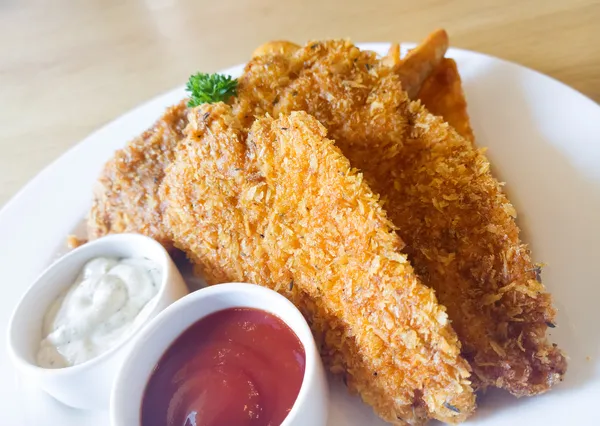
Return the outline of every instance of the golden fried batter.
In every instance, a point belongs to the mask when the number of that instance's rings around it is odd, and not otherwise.
[[[260,284],[281,292],[303,310],[316,334],[323,337],[325,358],[334,370],[346,372],[348,383],[384,419],[394,424],[422,424],[427,416],[449,422],[463,421],[474,409],[474,395],[470,386],[468,364],[461,358],[458,340],[448,321],[444,308],[438,304],[433,291],[419,282],[406,258],[400,251],[403,244],[394,231],[377,199],[332,141],[327,140],[324,126],[302,111],[274,120],[268,117],[257,120],[247,134],[226,104],[203,105],[190,112],[186,140],[177,149],[176,158],[168,168],[161,189],[166,202],[165,219],[176,246],[184,251],[198,265],[209,282],[246,281]]]
[[[255,49],[252,55],[253,57],[265,55],[279,54],[284,55],[290,55],[300,48],[300,46],[288,41],[271,41],[264,44]]]
[[[441,28],[429,34],[425,40],[413,49],[409,51],[406,57],[392,65],[387,63],[385,57],[383,62],[387,66],[392,66],[395,74],[399,77],[403,87],[411,99],[414,99],[426,78],[431,75],[434,70],[443,59],[444,55],[448,49],[449,41],[446,31]],[[388,57],[393,52],[389,51]]]
[[[462,86],[460,75],[455,60],[448,58],[444,58],[429,77],[424,82],[416,97],[421,101],[428,111],[435,115],[441,116],[449,124],[462,136],[468,140],[474,142],[474,137],[467,109],[467,105]]]
[[[290,55],[268,55],[252,58],[240,80],[239,94],[233,109],[247,127],[256,116],[303,110],[316,117],[326,128],[353,166],[361,170],[372,189],[382,197],[383,205],[401,237],[408,245],[409,258],[424,281],[437,291],[440,302],[447,306],[449,315],[463,345],[463,354],[470,362],[482,387],[493,386],[504,388],[516,395],[532,395],[546,391],[563,376],[567,363],[559,349],[549,343],[545,336],[548,325],[553,326],[555,314],[550,296],[536,279],[536,267],[532,262],[527,247],[519,240],[519,230],[514,221],[516,212],[491,174],[486,157],[438,117],[431,115],[417,102],[411,102],[402,90],[401,78],[392,67],[378,61],[372,52],[362,52],[347,41],[312,42]]]
[[[162,226],[162,206],[158,194],[158,189],[164,175],[164,168],[172,161],[174,154],[173,150],[183,137],[183,130],[187,123],[187,107],[184,101],[168,109],[162,117],[149,129],[129,143],[125,148],[118,150],[114,156],[105,166],[95,188],[93,204],[88,219],[88,237],[94,239],[112,233],[134,232],[144,234],[154,238],[169,249],[172,245]]]
[[[463,353],[475,371],[478,385],[503,387],[516,395],[530,395],[546,391],[564,374],[566,363],[561,351],[545,339],[547,326],[553,326],[555,313],[545,289],[536,279],[537,266],[532,263],[528,250],[519,239],[519,230],[514,221],[515,211],[490,173],[486,158],[439,119],[430,115],[416,103],[410,103],[400,86],[407,73],[399,73],[397,60],[378,60],[373,53],[360,51],[347,41],[311,42],[301,49],[268,49],[249,63],[240,81],[240,93],[233,106],[243,135],[258,116],[307,110],[325,125],[353,166],[361,168],[370,187],[381,195],[384,206],[405,242],[411,260],[424,281],[436,290],[440,301],[446,306],[463,345]],[[186,109],[183,103],[169,111],[155,126],[118,153],[105,167],[90,217],[90,235],[96,237],[111,232],[143,232],[170,246],[169,230],[161,224],[162,205],[156,191],[162,179],[164,167],[172,160],[174,148],[182,137]],[[443,34],[438,34],[439,42],[430,44],[444,47]],[[438,58],[437,49],[424,49]],[[343,323],[337,328],[348,331]],[[428,89],[426,80],[421,93]]]

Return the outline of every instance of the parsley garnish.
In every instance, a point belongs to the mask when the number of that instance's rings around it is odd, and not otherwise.
[[[229,75],[198,73],[190,76],[185,89],[190,93],[190,99],[188,103],[188,107],[195,107],[205,103],[213,103],[227,100],[231,97],[237,95],[237,79],[233,79]]]

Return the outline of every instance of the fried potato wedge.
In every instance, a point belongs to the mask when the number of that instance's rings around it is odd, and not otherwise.
[[[432,114],[440,116],[448,123],[462,136],[469,141],[474,142],[474,137],[467,109],[467,104],[463,89],[460,75],[455,60],[448,58],[444,58],[429,77],[424,81],[421,88],[416,96]]]
[[[448,48],[449,44],[448,36],[445,30],[440,29],[433,32],[420,44],[415,48],[409,51],[407,55],[394,67],[394,70],[399,77],[403,88],[408,94],[411,99],[415,98],[425,80],[430,76],[433,71],[442,60]]]

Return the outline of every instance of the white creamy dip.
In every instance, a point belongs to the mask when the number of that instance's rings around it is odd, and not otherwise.
[[[60,294],[50,307],[44,318],[43,336],[37,356],[38,365],[45,368],[61,368],[79,364],[98,356],[120,342],[144,320],[145,314],[144,307],[157,295],[162,276],[159,265],[147,259],[137,258],[126,258],[122,259],[99,257],[87,262],[77,279],[64,293]]]

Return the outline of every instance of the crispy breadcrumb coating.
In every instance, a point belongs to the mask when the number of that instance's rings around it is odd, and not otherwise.
[[[187,123],[187,107],[183,101],[177,105],[167,109],[164,115],[148,130],[127,144],[125,148],[118,150],[105,166],[95,188],[93,204],[88,217],[88,238],[93,239],[112,233],[134,232],[147,235],[157,240],[167,248],[171,248],[171,243],[162,226],[162,205],[157,193],[164,174],[164,169],[173,159],[175,146],[183,139],[183,130]]]
[[[418,102],[412,102],[402,90],[401,79],[392,68],[380,62],[372,52],[362,52],[347,41],[312,42],[290,55],[265,55],[251,59],[240,79],[234,110],[246,126],[257,116],[303,110],[316,117],[326,128],[353,166],[361,170],[372,189],[382,197],[383,205],[407,247],[409,258],[425,283],[435,289],[441,303],[445,305],[463,345],[463,352],[476,374],[477,385],[502,387],[518,396],[538,394],[547,390],[561,379],[566,369],[565,357],[557,347],[549,343],[545,336],[548,326],[554,326],[555,311],[545,287],[536,280],[536,268],[525,245],[519,240],[519,230],[515,222],[516,212],[489,169],[489,163],[483,154],[441,119],[430,114]]]
[[[548,326],[554,326],[555,312],[545,288],[537,279],[539,267],[532,262],[528,249],[520,240],[515,211],[489,170],[489,163],[483,154],[460,137],[439,118],[434,118],[417,103],[410,103],[401,87],[402,76],[396,73],[397,61],[379,61],[373,52],[361,52],[348,41],[312,42],[300,49],[266,49],[250,61],[240,81],[239,94],[233,106],[244,135],[257,117],[300,110],[307,111],[321,121],[353,166],[361,169],[372,189],[381,195],[384,206],[407,246],[410,259],[425,283],[435,289],[441,302],[448,307],[448,312],[463,345],[463,354],[469,361],[475,373],[476,385],[502,387],[519,396],[544,392],[561,379],[566,369],[565,356],[544,337]],[[162,206],[156,191],[186,123],[185,106],[181,104],[168,112],[155,126],[118,153],[106,166],[90,217],[90,237],[96,237],[111,232],[141,232],[156,238],[168,247],[172,244],[161,222]],[[422,90],[427,91],[427,79]]]
[[[248,135],[228,105],[202,105],[190,112],[186,140],[177,149],[176,158],[168,168],[161,188],[166,203],[165,220],[176,246],[186,252],[210,283],[233,281],[255,282],[281,292],[303,310],[316,334],[323,337],[325,358],[336,371],[344,370],[349,384],[384,419],[394,424],[422,424],[427,416],[449,422],[463,421],[474,409],[474,395],[470,386],[468,364],[461,358],[458,340],[448,321],[444,308],[438,304],[433,291],[419,282],[406,258],[400,251],[403,245],[373,193],[331,140],[326,139],[326,129],[307,113],[299,112],[275,120],[269,117],[256,120]]]

